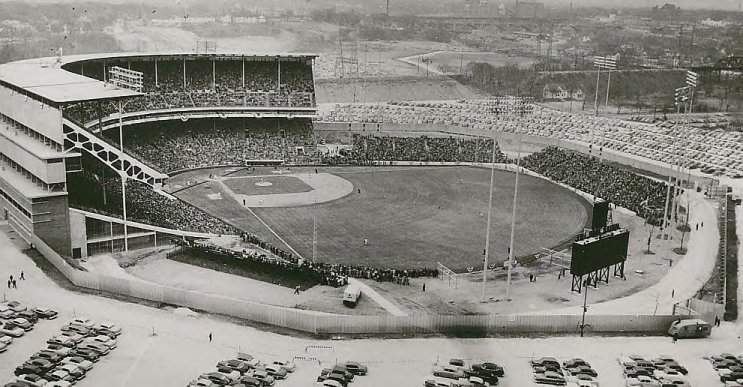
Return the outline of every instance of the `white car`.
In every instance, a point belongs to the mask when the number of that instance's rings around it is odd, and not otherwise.
[[[85,371],[89,371],[93,368],[93,363],[89,361],[79,357],[67,357],[63,359],[62,359],[61,363],[64,364],[69,364],[74,365],[80,368]]]
[[[13,339],[12,337],[3,333],[0,333],[0,343],[2,343],[8,345],[12,343]]]
[[[95,326],[95,322],[89,318],[85,317],[77,317],[70,322],[70,324],[74,324],[84,326],[91,329]]]
[[[66,335],[60,335],[52,337],[48,341],[47,339],[47,344],[61,345],[67,347],[71,348],[75,346],[77,344],[76,343],[73,339]]]
[[[641,375],[636,378],[628,378],[626,381],[626,387],[660,387],[661,385],[659,382],[645,375]]]
[[[22,336],[26,333],[25,332],[22,328],[18,327],[10,328],[10,329],[4,326],[0,327],[0,333],[3,333],[9,336],[17,338]]]
[[[64,357],[69,355],[70,351],[71,353],[71,348],[63,345],[57,344],[48,344],[47,348],[45,349],[54,352]]]
[[[274,360],[271,364],[277,365],[284,369],[288,372],[294,372],[296,368],[296,366],[292,360]]]
[[[316,387],[343,387],[343,385],[339,382],[335,380],[327,379],[325,381],[319,382],[316,383]]]
[[[117,337],[122,333],[122,328],[112,323],[106,322],[95,325],[94,330],[99,334],[103,334],[115,339]]]
[[[99,336],[92,337],[88,337],[83,339],[83,343],[87,343],[88,342],[93,343],[97,343],[96,342],[104,345],[110,348],[111,349],[113,349],[117,347],[117,342],[115,339],[111,339],[109,336],[101,335],[97,335]]]
[[[83,378],[86,374],[86,371],[77,365],[76,364],[68,363],[64,363],[57,366],[57,370],[62,370],[72,375],[74,375],[81,374]]]
[[[5,319],[10,319],[14,317],[15,316],[15,312],[8,306],[3,304],[0,304],[0,318]]]
[[[43,386],[46,387],[69,387],[73,384],[67,381],[53,381]]]
[[[7,350],[8,344],[0,342],[0,353],[5,352]]]
[[[42,387],[47,385],[48,384],[48,380],[44,379],[37,375],[21,375],[12,380],[13,381],[21,381],[29,384],[30,385],[37,387]]]

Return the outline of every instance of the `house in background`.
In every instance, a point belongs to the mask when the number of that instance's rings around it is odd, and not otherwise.
[[[584,98],[584,94],[581,89],[573,90],[569,90],[562,85],[550,84],[546,84],[543,89],[543,99],[548,100],[565,100],[570,99],[577,100],[581,100]]]

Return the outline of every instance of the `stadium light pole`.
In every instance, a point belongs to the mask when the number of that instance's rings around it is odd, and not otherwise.
[[[493,187],[494,187],[495,153],[496,146],[495,143],[495,128],[491,126],[492,149],[491,160],[489,193],[488,212],[487,216],[486,237],[483,264],[483,272],[482,293],[481,300],[483,303],[487,302],[487,294],[486,289],[488,274],[488,261],[490,249],[490,233],[492,213]],[[495,102],[495,106],[492,111],[497,115],[499,112],[501,100],[496,98]]]
[[[507,274],[506,301],[510,301],[510,291],[514,254],[514,246],[515,226],[517,202],[520,170],[520,164],[522,145],[521,133],[518,129],[518,125],[516,126],[518,143],[517,158],[516,171],[514,192],[512,208],[512,213],[510,237],[509,248],[509,256]],[[522,116],[530,109],[524,100],[519,99],[515,101],[516,105],[515,107],[517,115]]]
[[[122,191],[122,202],[123,218],[124,240],[124,252],[128,251],[128,234],[127,219],[126,196],[126,176],[124,170],[124,165],[123,160],[120,160],[121,169],[120,172]],[[120,98],[118,101],[118,107],[119,113],[118,118],[119,134],[120,146],[121,158],[124,154],[123,137],[123,105]]]

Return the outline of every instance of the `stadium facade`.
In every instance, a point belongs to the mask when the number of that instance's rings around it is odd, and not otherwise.
[[[213,119],[238,118],[309,119],[317,114],[312,68],[316,54],[273,55],[128,53],[124,54],[101,54],[33,59],[0,65],[0,156],[2,163],[0,174],[0,216],[25,240],[38,238],[62,256],[75,257],[87,256],[90,249],[104,247],[112,251],[124,244],[119,218],[71,209],[68,194],[68,174],[81,171],[81,160],[92,157],[120,176],[143,183],[156,190],[166,183],[168,175],[122,150],[119,143],[103,135],[106,130],[141,123],[209,118]],[[109,82],[109,72],[114,66],[143,73],[143,89],[136,91],[114,87]],[[135,223],[130,237],[157,241],[157,232],[184,236],[188,233]],[[100,232],[101,223],[106,224],[106,232]]]

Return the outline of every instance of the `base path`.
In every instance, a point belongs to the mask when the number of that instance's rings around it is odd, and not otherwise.
[[[385,298],[376,291],[367,285],[360,281],[354,278],[348,278],[349,284],[355,285],[361,290],[362,294],[366,295],[387,311],[394,316],[406,316],[407,314],[401,309],[396,305],[391,302]]]

